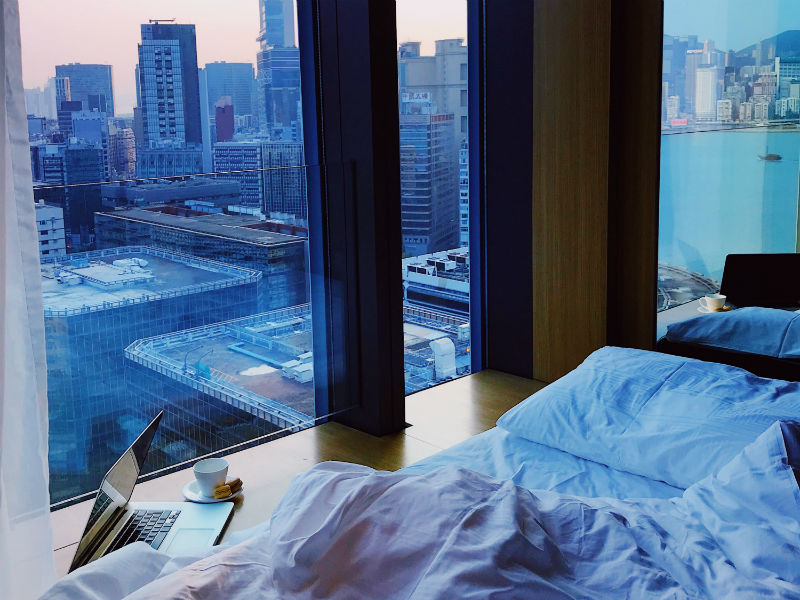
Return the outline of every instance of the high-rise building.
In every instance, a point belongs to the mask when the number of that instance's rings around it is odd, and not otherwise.
[[[73,134],[73,125],[72,121],[74,113],[80,112],[82,109],[82,103],[78,101],[63,100],[59,103],[57,111],[58,127],[65,137],[71,137]]]
[[[104,176],[102,180],[107,182],[111,177],[111,149],[109,129],[107,115],[102,112],[83,110],[72,113],[72,137],[76,138],[79,142],[93,146],[101,149],[103,153],[104,169]]]
[[[110,135],[110,159],[113,177],[129,179],[135,176],[136,168],[136,147],[133,129],[129,128],[115,128]]]
[[[142,178],[148,178],[171,177],[196,174],[205,172],[204,165],[203,146],[194,144],[173,143],[166,141],[150,147],[144,147],[137,145],[136,154],[136,176]]]
[[[38,88],[24,89],[25,104],[27,114],[39,117],[52,118],[52,116],[47,103],[45,91]]]
[[[753,104],[749,102],[742,102],[739,106],[739,122],[748,122],[752,121],[753,117]]]
[[[218,177],[237,181],[241,184],[242,202],[243,206],[260,207],[265,214],[274,213],[291,214],[301,220],[308,220],[306,177],[303,144],[299,142],[272,142],[256,139],[252,140],[216,143],[214,147],[214,173],[221,173]]]
[[[468,143],[465,141],[459,151],[459,244],[463,247],[469,247],[469,150]]]
[[[720,97],[722,93],[722,80],[724,76],[724,68],[715,66],[700,66],[696,72],[695,101],[695,116],[698,121],[712,121],[716,119],[717,113],[717,101]]]
[[[70,256],[68,262],[62,257],[42,258],[42,279],[48,371],[48,401],[50,416],[50,463],[52,500],[63,499],[95,488],[109,461],[123,450],[130,441],[128,426],[135,429],[137,421],[170,405],[167,401],[157,408],[129,390],[125,380],[125,348],[137,339],[250,315],[255,312],[260,273],[215,262],[139,247],[123,247]],[[200,354],[196,352],[191,362],[198,361]]]
[[[238,117],[248,115],[258,115],[258,108],[254,106],[255,90],[255,73],[252,63],[228,63],[223,61],[206,64],[204,69],[208,88],[208,114],[213,117],[215,105],[222,97],[230,96],[234,111],[234,115]]]
[[[457,247],[459,242],[459,192],[453,114],[400,114],[401,211],[402,240],[404,252],[409,255],[420,255]]]
[[[733,121],[733,104],[731,100],[727,99],[722,99],[717,101],[716,106],[716,121],[723,123],[728,123]]]
[[[684,92],[684,110],[690,115],[695,114],[697,71],[698,67],[702,64],[702,49],[696,49],[689,48],[686,52],[684,66],[685,77]]]
[[[261,128],[273,137],[275,128],[291,128],[297,121],[297,109],[298,103],[301,99],[300,78],[300,62],[299,49],[295,47],[270,47],[258,53],[258,78]]]
[[[680,97],[676,95],[667,97],[666,115],[667,121],[670,122],[675,119],[677,119],[679,115],[680,103]]]
[[[55,69],[57,77],[66,77],[70,79],[71,100],[81,101],[83,110],[94,110],[105,113],[110,116],[114,116],[115,112],[113,91],[112,70],[112,65],[71,63],[64,65],[57,65]]]
[[[63,211],[65,239],[68,251],[77,251],[81,249],[91,249],[94,236],[94,226],[93,213],[101,208],[99,183],[103,182],[106,170],[103,149],[92,144],[70,143],[61,144],[47,144],[44,149],[38,148],[37,157],[40,163],[39,169],[40,181],[45,187],[34,187],[34,197],[38,200],[45,200],[47,204],[59,206]],[[76,184],[99,184],[97,185],[74,185]]]
[[[258,39],[263,50],[269,47],[290,47],[295,46],[294,11],[294,5],[293,0],[259,0],[259,19],[260,27]]]
[[[142,119],[143,139],[137,142],[142,147],[153,147],[164,141],[187,145],[202,145],[200,92],[199,87],[195,29],[194,25],[153,22],[141,25],[141,42],[138,49],[139,54],[137,88],[137,97]]]
[[[258,217],[248,215],[198,214],[190,210],[181,211],[176,203],[160,207],[150,205],[121,211],[109,210],[94,214],[98,249],[129,245],[143,245],[178,254],[210,259],[261,272],[262,278],[258,302],[258,311],[278,309],[308,302],[308,283],[306,265],[307,239],[295,236],[260,229],[262,223]],[[207,186],[192,186],[180,192],[190,193],[191,188]],[[154,190],[152,194],[157,195],[160,190]]]
[[[216,141],[219,142],[229,141],[233,139],[235,126],[234,113],[234,108],[230,96],[224,96],[218,100],[215,106],[215,119]]]
[[[44,201],[38,201],[35,207],[35,216],[37,224],[37,228],[40,257],[51,256],[65,256],[66,253],[63,210],[58,207],[45,204]]]
[[[454,130],[459,145],[468,136],[468,84],[467,49],[463,39],[446,39],[435,41],[435,54],[431,56],[421,56],[421,42],[409,42],[401,44],[398,53],[398,81],[401,98],[416,94],[430,94],[432,102],[439,113],[450,113],[454,115],[455,126]]]

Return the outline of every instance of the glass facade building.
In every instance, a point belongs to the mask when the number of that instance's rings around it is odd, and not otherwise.
[[[42,277],[48,370],[48,393],[50,417],[50,449],[51,499],[57,501],[94,489],[107,467],[130,441],[132,433],[154,409],[125,385],[124,349],[136,339],[213,323],[254,313],[257,308],[258,289],[261,279],[259,272],[143,247],[124,247],[60,257],[42,257]]]
[[[107,113],[110,117],[115,115],[112,73],[112,66],[103,64],[91,64],[72,63],[63,65],[55,65],[56,78],[69,78],[70,99],[74,101],[81,101],[83,110]]]

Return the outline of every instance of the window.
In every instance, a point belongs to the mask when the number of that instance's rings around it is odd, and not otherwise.
[[[319,165],[309,166],[305,158],[300,61],[294,20],[279,27],[282,40],[265,37],[247,11],[187,10],[174,22],[149,23],[147,8],[140,8],[107,30],[74,31],[74,36],[57,35],[57,24],[73,20],[75,9],[97,10],[96,2],[83,0],[61,8],[28,3],[21,8],[27,112],[46,118],[47,130],[31,136],[31,160],[38,214],[54,221],[47,250],[41,250],[48,369],[51,499],[57,507],[94,491],[106,469],[160,409],[166,412],[144,471],[168,469],[207,454],[227,451],[304,429],[328,414],[327,389],[315,381],[319,349],[328,347],[315,325],[336,312],[312,313],[309,265],[312,244],[309,183],[320,179]],[[146,66],[170,51],[164,44],[181,50],[181,57],[198,55],[206,63],[167,62],[174,78],[174,114],[166,124],[161,76]],[[73,134],[67,137],[55,116],[55,78],[72,76],[71,99],[78,107],[65,119]],[[95,64],[69,63],[76,37],[94,41],[85,50]],[[58,65],[35,49],[42,38],[59,40],[53,55],[64,57]],[[138,48],[115,52],[119,27],[138,38]],[[87,109],[89,95],[104,94],[108,112]],[[225,41],[239,39],[245,30],[254,42],[240,58],[240,47]],[[231,111],[215,111],[221,97],[230,98]]]
[[[466,3],[455,6],[453,14],[419,38],[418,23],[412,15],[424,14],[426,2],[418,0],[401,0],[397,5],[398,40],[406,40],[398,47],[401,209],[403,257],[402,263],[406,393],[412,393],[471,372],[469,212],[469,163],[467,114],[468,96],[467,84]],[[434,63],[442,66],[434,70],[429,67]]]
[[[719,15],[726,15],[734,4],[721,0],[712,1],[701,11],[688,10],[682,1],[666,0],[664,17],[665,29],[663,53],[660,218],[658,248],[659,266],[657,310],[662,311],[718,290],[726,255],[732,253],[796,252],[798,248],[798,179],[797,158],[800,153],[800,60],[796,57],[800,46],[793,32],[800,20],[800,12],[794,5],[768,0],[757,13],[720,20]]]

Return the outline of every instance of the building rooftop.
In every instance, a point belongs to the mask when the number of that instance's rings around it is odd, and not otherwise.
[[[92,311],[113,309],[126,304],[144,302],[211,289],[257,282],[262,277],[260,272],[187,256],[173,254],[145,247],[123,247],[56,257],[43,257],[41,269],[45,317],[69,316]]]
[[[282,427],[293,427],[311,423],[315,411],[314,400],[311,319],[310,306],[306,304],[198,328],[135,341],[125,351],[126,358],[180,382]]]
[[[122,210],[97,213],[112,218],[142,222],[241,241],[259,245],[272,246],[283,244],[305,242],[304,238],[296,236],[249,228],[248,226],[257,224],[261,222],[258,218],[250,215],[235,215],[215,214],[192,216],[178,216],[152,210],[134,208]]]

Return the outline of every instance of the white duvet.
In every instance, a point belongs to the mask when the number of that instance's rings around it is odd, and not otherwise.
[[[719,472],[689,487],[680,498],[617,500],[598,498],[586,499],[544,491],[534,491],[451,466],[422,475],[387,473],[344,463],[325,463],[296,478],[264,531],[237,545],[222,549],[185,567],[142,545],[134,545],[84,568],[59,583],[46,598],[209,599],[412,598],[416,599],[523,598],[662,598],[800,598],[800,492],[787,448],[796,448],[800,434],[797,425],[777,422]],[[115,556],[118,570],[144,563],[139,579],[129,571],[122,583],[110,574]]]

